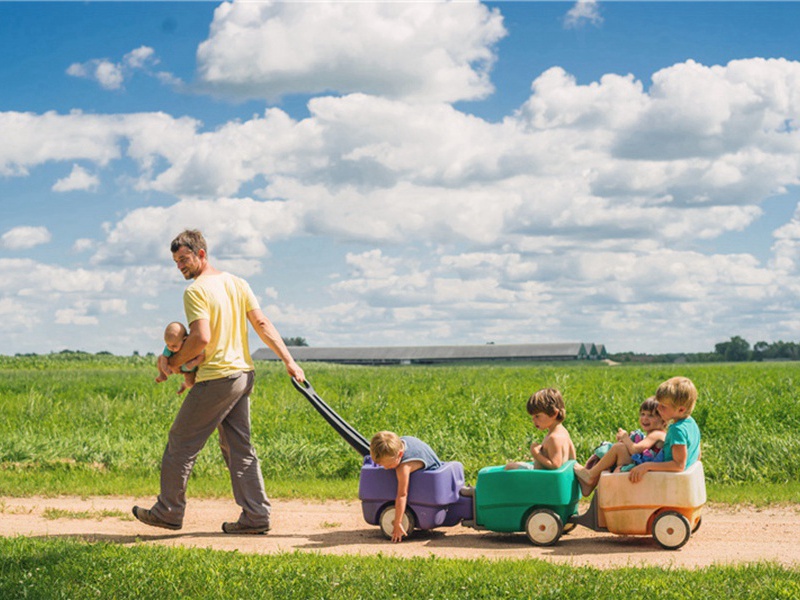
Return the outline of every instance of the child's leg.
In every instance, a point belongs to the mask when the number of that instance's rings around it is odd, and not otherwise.
[[[630,463],[631,459],[630,454],[624,444],[620,443],[615,443],[597,463],[589,469],[576,464],[574,470],[579,482],[583,495],[588,496],[592,492],[599,482],[599,478],[603,471]]]
[[[182,384],[177,393],[179,395],[185,391],[189,389],[194,385],[196,378],[196,371],[190,372],[184,372],[184,380]]]
[[[527,469],[529,470],[534,469],[534,466],[530,463],[515,461],[511,461],[506,464],[504,468],[506,470]]]
[[[158,369],[158,374],[156,378],[155,377],[155,382],[163,382],[167,380],[169,374],[164,372],[159,367]]]

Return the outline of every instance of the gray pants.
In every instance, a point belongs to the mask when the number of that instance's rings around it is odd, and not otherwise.
[[[257,527],[270,524],[270,502],[266,495],[258,458],[250,440],[250,421],[249,398],[254,382],[254,372],[243,372],[230,377],[197,383],[189,391],[171,427],[161,466],[161,492],[152,510],[155,516],[169,523],[182,524],[186,503],[185,493],[189,477],[198,455],[215,428],[219,430],[220,446],[230,473],[235,502],[243,509],[238,522],[248,526]]]

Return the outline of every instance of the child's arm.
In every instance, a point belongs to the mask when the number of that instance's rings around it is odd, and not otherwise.
[[[402,463],[395,468],[397,479],[397,493],[395,503],[395,516],[394,527],[391,542],[400,542],[407,533],[403,528],[402,523],[403,518],[407,505],[409,485],[409,480],[411,472],[418,469],[423,464],[419,461],[411,461],[406,463]]]
[[[626,433],[620,440],[626,447],[626,448],[631,455],[640,453],[655,446],[659,442],[663,442],[667,433],[662,430],[655,430],[648,433],[646,437],[639,442],[634,443],[631,439],[629,434]]]
[[[547,434],[541,445],[531,446],[531,452],[534,460],[545,469],[558,469],[565,461],[564,445],[557,435]]]
[[[672,452],[673,460],[664,462],[646,462],[636,466],[629,473],[629,480],[634,483],[639,482],[648,471],[672,472],[681,472],[685,470],[688,455],[687,446],[676,444],[672,446]]]

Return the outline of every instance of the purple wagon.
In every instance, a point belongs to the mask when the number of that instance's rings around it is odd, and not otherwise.
[[[404,528],[410,534],[414,529],[427,530],[442,526],[452,526],[464,521],[472,521],[474,512],[474,498],[462,496],[461,492],[465,487],[464,471],[461,462],[444,462],[438,469],[426,471],[416,471],[411,474],[407,507],[403,522]],[[369,442],[325,403],[308,381],[302,384],[292,379],[293,384],[323,417],[364,459],[359,481],[359,494],[364,518],[370,525],[379,525],[384,535],[391,538],[395,516],[394,504],[397,490],[396,474],[374,463],[370,457]]]
[[[453,526],[465,520],[471,520],[473,516],[473,499],[459,494],[465,486],[463,465],[459,462],[444,462],[438,469],[425,471],[415,471],[410,476],[408,501],[404,524],[406,531],[410,532],[414,529],[428,530],[442,526]],[[375,464],[370,457],[365,456],[359,482],[359,498],[362,503],[363,518],[370,524],[379,525],[386,536],[391,537],[395,515],[394,503],[397,489],[397,479],[394,473]]]

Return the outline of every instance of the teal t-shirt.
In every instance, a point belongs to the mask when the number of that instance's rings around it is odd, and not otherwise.
[[[701,437],[699,428],[695,420],[690,416],[684,419],[676,421],[672,424],[668,428],[663,449],[664,451],[664,462],[668,462],[673,460],[672,449],[672,445],[682,445],[686,446],[687,452],[686,469],[698,460],[700,453],[700,443]]]

